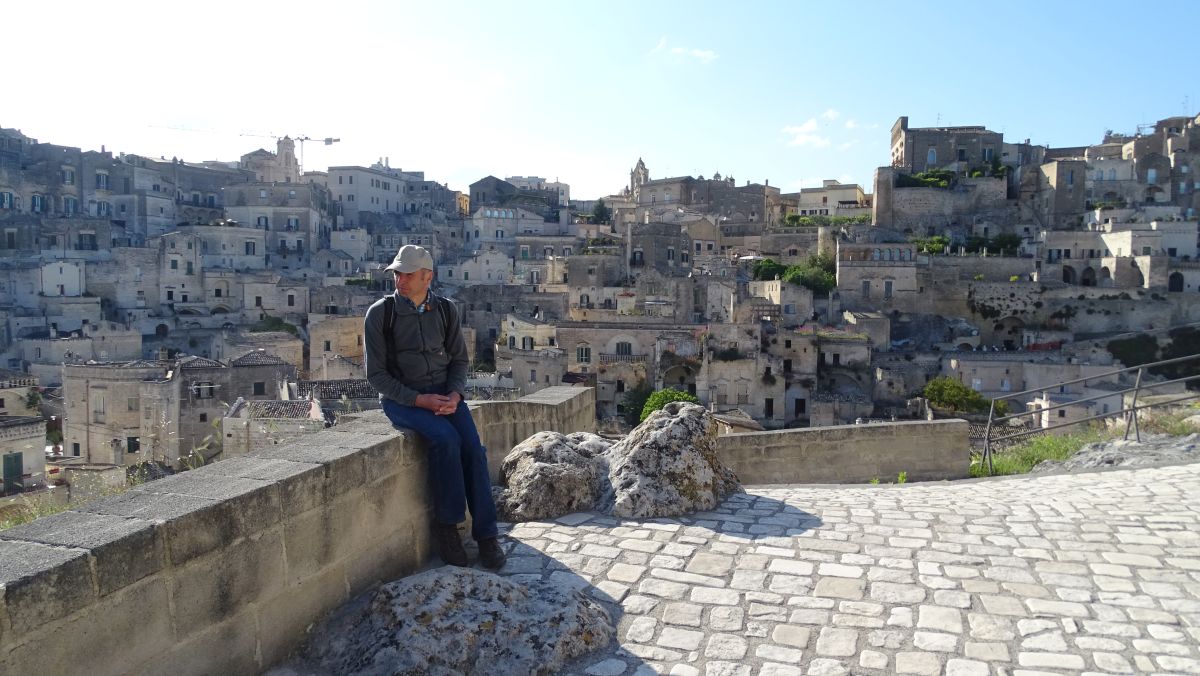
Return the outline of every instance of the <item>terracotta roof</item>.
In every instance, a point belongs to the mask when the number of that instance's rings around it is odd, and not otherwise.
[[[235,367],[246,366],[277,365],[286,365],[289,363],[277,356],[261,350],[256,350],[240,356],[230,361],[230,365]]]
[[[305,401],[264,401],[256,400],[244,402],[249,418],[271,418],[306,419],[310,417],[311,410],[311,402]]]
[[[179,369],[198,369],[221,368],[227,368],[221,362],[197,356],[189,356],[178,359]]]
[[[315,394],[316,398],[322,401],[338,401],[344,396],[350,399],[368,399],[377,397],[378,393],[366,379],[340,379],[336,380],[298,381],[296,389],[298,398],[306,399]]]

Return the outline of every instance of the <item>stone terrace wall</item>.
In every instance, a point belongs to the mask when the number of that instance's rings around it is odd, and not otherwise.
[[[154,482],[0,534],[0,674],[198,674],[254,674],[281,660],[303,640],[307,628],[328,612],[373,585],[417,571],[431,554],[425,452],[410,434],[398,434],[380,411],[369,411],[326,431]],[[534,430],[595,431],[594,396],[592,389],[555,387],[516,402],[486,402],[472,407],[493,461]]]
[[[969,473],[969,426],[965,420],[951,420],[904,422],[808,428],[718,436],[716,447],[719,458],[735,471],[743,485],[814,483],[865,483],[876,477],[885,483],[895,481],[899,472],[906,472],[909,481],[944,480],[966,478]]]

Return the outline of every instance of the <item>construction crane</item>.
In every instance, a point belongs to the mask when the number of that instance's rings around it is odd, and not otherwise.
[[[300,143],[299,166],[300,174],[303,175],[304,155],[305,141],[317,141],[322,143],[327,146],[340,142],[340,138],[327,137],[323,138],[315,138],[304,134],[290,138]],[[290,136],[281,136],[273,134],[262,134],[242,133],[241,136],[275,138],[277,141]]]

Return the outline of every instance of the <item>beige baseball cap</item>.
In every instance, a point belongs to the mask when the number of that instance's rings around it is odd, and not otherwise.
[[[405,273],[411,273],[423,268],[433,271],[434,267],[433,259],[429,251],[419,245],[403,245],[397,253],[392,263],[385,268],[386,270]]]

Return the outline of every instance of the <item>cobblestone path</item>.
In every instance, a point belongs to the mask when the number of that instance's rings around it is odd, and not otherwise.
[[[542,577],[579,587],[608,602],[619,619],[618,644],[571,664],[571,674],[781,675],[786,674],[922,674],[1035,676],[1052,673],[1200,673],[1200,464],[1171,467],[971,482],[847,487],[762,487],[729,499],[719,509],[682,518],[631,522],[587,513],[511,527],[512,552],[504,574],[525,578]]]

